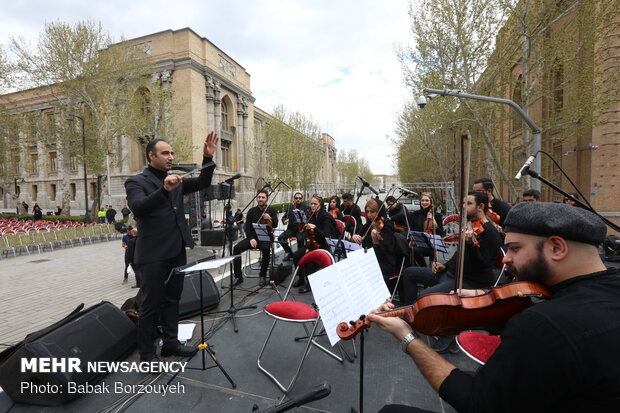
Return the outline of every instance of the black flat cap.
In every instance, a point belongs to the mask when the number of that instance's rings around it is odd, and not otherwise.
[[[597,215],[585,209],[566,204],[543,202],[522,202],[511,208],[505,220],[504,229],[505,233],[512,232],[546,237],[556,235],[568,240],[591,244],[596,246],[603,242],[606,235],[606,226]]]

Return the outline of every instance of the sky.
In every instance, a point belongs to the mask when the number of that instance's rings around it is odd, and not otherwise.
[[[62,0],[48,1],[4,1],[0,13],[0,43],[7,47],[11,36],[20,36],[35,43],[46,22],[59,21],[72,23],[89,18],[100,22],[115,40],[137,37],[165,30],[190,27],[199,35],[208,39],[241,65],[251,76],[251,91],[256,100],[255,105],[269,113],[276,105],[284,105],[289,112],[298,111],[310,117],[335,139],[338,151],[355,149],[367,160],[374,174],[390,174],[396,172],[393,160],[394,149],[388,141],[393,138],[397,116],[411,93],[405,86],[395,51],[397,45],[411,43],[407,0],[239,0],[227,2],[221,0],[129,1],[110,0],[106,1]]]

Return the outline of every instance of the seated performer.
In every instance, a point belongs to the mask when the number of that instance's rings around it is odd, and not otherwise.
[[[298,229],[298,225],[293,217],[294,211],[300,211],[304,213],[307,207],[303,202],[303,194],[296,192],[293,197],[293,203],[288,207],[286,212],[282,218],[282,223],[287,226],[286,230],[278,236],[278,241],[286,253],[286,254],[282,261],[291,260],[293,253],[288,241],[292,237],[297,237],[297,249],[302,248],[304,243],[303,236],[300,236]]]
[[[418,339],[410,325],[400,318],[369,315],[370,320],[404,343],[402,348],[414,361],[422,374],[443,399],[460,412],[484,411],[493,412],[616,412],[620,403],[620,354],[617,350],[620,343],[620,277],[618,268],[607,269],[596,249],[606,236],[606,228],[598,216],[586,210],[557,203],[523,202],[511,208],[505,223],[507,253],[503,261],[520,281],[534,281],[546,286],[553,297],[512,316],[503,329],[499,346],[483,366],[474,374],[465,372],[432,351],[423,340]],[[385,406],[380,413],[420,412],[422,410],[404,406]],[[387,304],[378,309],[382,311],[394,306]]]
[[[329,247],[325,238],[337,238],[338,232],[335,221],[331,215],[325,210],[323,198],[318,195],[314,195],[311,199],[307,223],[304,227],[304,234],[306,239],[303,247],[297,249],[293,255],[294,264],[297,266],[302,257],[310,250],[321,248],[329,251]],[[310,285],[307,281],[307,276],[311,273],[305,268],[298,270],[298,278],[293,285],[293,287],[299,287],[299,293],[306,293],[311,291]]]
[[[271,245],[267,242],[259,242],[256,232],[252,224],[267,222],[271,222],[274,229],[277,225],[278,219],[277,212],[272,207],[267,207],[268,193],[266,190],[260,190],[256,197],[257,205],[249,209],[244,227],[246,238],[241,241],[234,246],[233,251],[233,255],[239,255],[250,248],[254,249],[259,248],[262,254],[261,266],[259,276],[259,285],[262,286],[266,285],[266,276],[269,264],[271,252]],[[234,261],[234,267],[235,285],[241,284],[243,280],[241,257],[236,257]]]
[[[387,214],[391,221],[394,227],[398,231],[404,231],[409,227],[408,223],[407,210],[404,205],[398,202],[395,197],[390,195],[386,198],[386,202],[388,209]]]
[[[467,201],[467,217],[470,222],[480,220],[483,225],[484,231],[478,235],[474,235],[471,230],[466,233],[463,274],[463,287],[468,289],[489,288],[495,280],[494,265],[500,251],[502,240],[493,223],[486,218],[487,204],[487,194],[477,191],[473,191],[468,194]],[[400,300],[406,305],[412,304],[418,297],[418,284],[430,287],[424,290],[420,295],[426,295],[432,293],[447,293],[454,289],[454,282],[458,252],[447,261],[445,265],[438,262],[433,263],[432,268],[422,267],[409,267],[403,271],[403,295]],[[446,352],[453,344],[453,337],[443,337],[432,347],[440,352]]]
[[[341,211],[341,205],[340,198],[337,196],[333,196],[329,199],[328,212],[334,219],[343,220],[343,214]]]
[[[362,226],[361,211],[360,207],[356,204],[353,203],[353,196],[349,193],[344,193],[342,196],[342,211],[343,215],[350,216],[355,220],[355,222],[351,221],[345,222],[345,230],[351,234],[355,233],[354,232],[354,228],[359,228]]]
[[[427,192],[422,192],[420,199],[420,205],[421,209],[412,212],[409,216],[409,224],[412,231],[433,233],[433,226],[435,235],[445,236],[445,232],[443,226],[443,215],[437,211],[433,202],[432,194]],[[416,266],[426,267],[425,255],[431,257],[432,262],[434,258],[434,250],[422,247],[414,246],[414,260]]]
[[[385,218],[385,209],[380,206],[381,201],[374,199],[369,199],[365,206],[365,210],[367,222],[357,230],[357,234],[353,235],[352,241],[361,245],[365,248],[373,248],[375,252],[377,259],[388,288],[393,288],[388,278],[400,269],[400,263],[399,256],[395,253],[396,245],[394,234],[394,229],[391,222]]]

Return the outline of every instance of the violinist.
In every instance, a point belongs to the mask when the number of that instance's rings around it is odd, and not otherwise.
[[[472,191],[467,195],[467,219],[481,224],[482,231],[476,236],[471,229],[466,234],[463,274],[463,288],[470,289],[489,288],[494,281],[495,275],[493,270],[495,261],[498,256],[502,243],[502,239],[492,222],[485,218],[487,210],[487,201],[485,193]],[[406,305],[412,304],[418,297],[418,283],[431,288],[425,289],[420,295],[426,295],[432,293],[447,293],[454,289],[454,278],[456,270],[458,251],[444,264],[434,261],[431,268],[423,267],[409,267],[403,271],[403,296],[400,300]],[[444,352],[454,348],[453,337],[443,337],[433,345],[437,351]]]
[[[342,196],[342,211],[343,215],[347,216],[351,216],[355,221],[345,222],[345,231],[353,234],[355,229],[362,227],[361,210],[359,206],[353,202],[353,196],[349,193],[344,193]]]
[[[282,218],[282,223],[287,226],[285,231],[278,236],[278,241],[286,253],[285,257],[282,259],[285,261],[292,259],[293,253],[288,241],[291,237],[297,237],[297,245],[298,249],[303,247],[304,241],[303,236],[300,236],[298,229],[298,225],[293,218],[293,210],[304,211],[308,208],[303,202],[303,194],[296,192],[293,196],[293,203],[288,207],[286,212]]]
[[[443,217],[441,213],[437,212],[433,200],[432,194],[428,192],[422,192],[420,199],[420,209],[412,212],[409,216],[409,223],[412,231],[425,232],[430,234],[434,233],[440,236],[444,236],[445,232],[443,226]],[[425,255],[431,257],[432,262],[434,258],[434,251],[430,249],[414,246],[414,260],[416,266],[426,267]]]
[[[394,196],[391,195],[386,198],[386,202],[388,209],[387,214],[391,221],[397,231],[404,231],[409,227],[407,221],[407,210],[402,204],[398,202]]]
[[[472,187],[472,191],[482,191],[487,195],[488,199],[489,209],[494,213],[498,215],[499,221],[500,222],[496,222],[499,226],[503,226],[504,221],[510,209],[511,208],[509,204],[493,196],[494,184],[490,178],[482,178],[475,181]]]
[[[272,228],[276,227],[278,222],[278,218],[276,210],[267,206],[268,197],[269,195],[266,190],[262,190],[257,193],[256,197],[257,205],[249,209],[247,215],[244,229],[247,237],[235,245],[233,249],[233,255],[237,256],[234,260],[234,273],[235,279],[234,286],[243,283],[242,264],[240,254],[249,249],[260,249],[262,255],[261,266],[259,276],[259,285],[262,286],[266,285],[266,276],[269,264],[271,251],[271,245],[267,242],[259,242],[256,232],[252,224],[261,223],[271,223]]]
[[[386,214],[384,207],[381,207],[381,201],[374,199],[369,199],[365,206],[365,210],[367,222],[360,228],[358,228],[357,233],[352,237],[352,241],[361,245],[365,248],[373,248],[375,252],[381,271],[388,287],[392,287],[388,281],[389,277],[400,268],[400,264],[399,257],[395,254],[396,242],[394,235],[394,229],[391,222],[385,218]]]
[[[418,338],[406,322],[396,317],[387,318],[370,315],[370,320],[399,339],[407,338],[404,350],[414,361],[424,376],[441,397],[458,411],[521,412],[552,412],[617,411],[620,405],[620,353],[617,348],[620,342],[620,273],[617,268],[606,269],[596,248],[605,239],[606,229],[599,217],[589,211],[557,203],[523,202],[512,208],[505,222],[507,253],[503,261],[519,281],[536,281],[548,289],[552,297],[513,316],[504,327],[500,344],[488,361],[473,374],[464,372],[437,354]],[[381,413],[420,411],[402,406],[385,406]],[[381,310],[394,306],[386,303]]]
[[[329,200],[328,209],[328,213],[336,220],[343,220],[343,214],[341,211],[341,202],[339,197],[337,196],[332,196]]]
[[[311,199],[308,211],[308,220],[304,227],[304,234],[306,238],[304,246],[297,249],[293,255],[293,260],[296,266],[304,255],[310,250],[321,248],[329,251],[329,247],[326,238],[337,238],[339,232],[334,219],[325,209],[323,198],[315,194]],[[298,278],[293,285],[293,287],[299,287],[298,292],[302,294],[311,291],[310,285],[307,281],[307,275],[310,274],[305,267],[298,271]]]

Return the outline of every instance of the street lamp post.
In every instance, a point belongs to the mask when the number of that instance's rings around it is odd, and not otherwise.
[[[85,221],[88,225],[90,222],[90,217],[88,203],[88,195],[86,161],[86,149],[85,126],[84,119],[78,115],[68,114],[65,120],[72,121],[76,118],[81,121],[82,131],[83,160],[83,177],[84,183],[85,205]]]
[[[531,129],[533,134],[533,146],[534,154],[538,154],[541,149],[541,130],[528,115],[524,112],[522,108],[513,101],[508,99],[470,94],[458,89],[438,89],[424,88],[423,91],[426,94],[431,94],[427,97],[431,99],[438,96],[451,96],[491,102],[505,104],[514,109]],[[540,171],[540,158],[534,155],[535,157],[533,166],[535,170]],[[426,98],[422,95],[418,101],[418,105],[422,108],[426,105]],[[540,181],[536,180],[533,180],[532,185],[532,189],[540,190]]]

